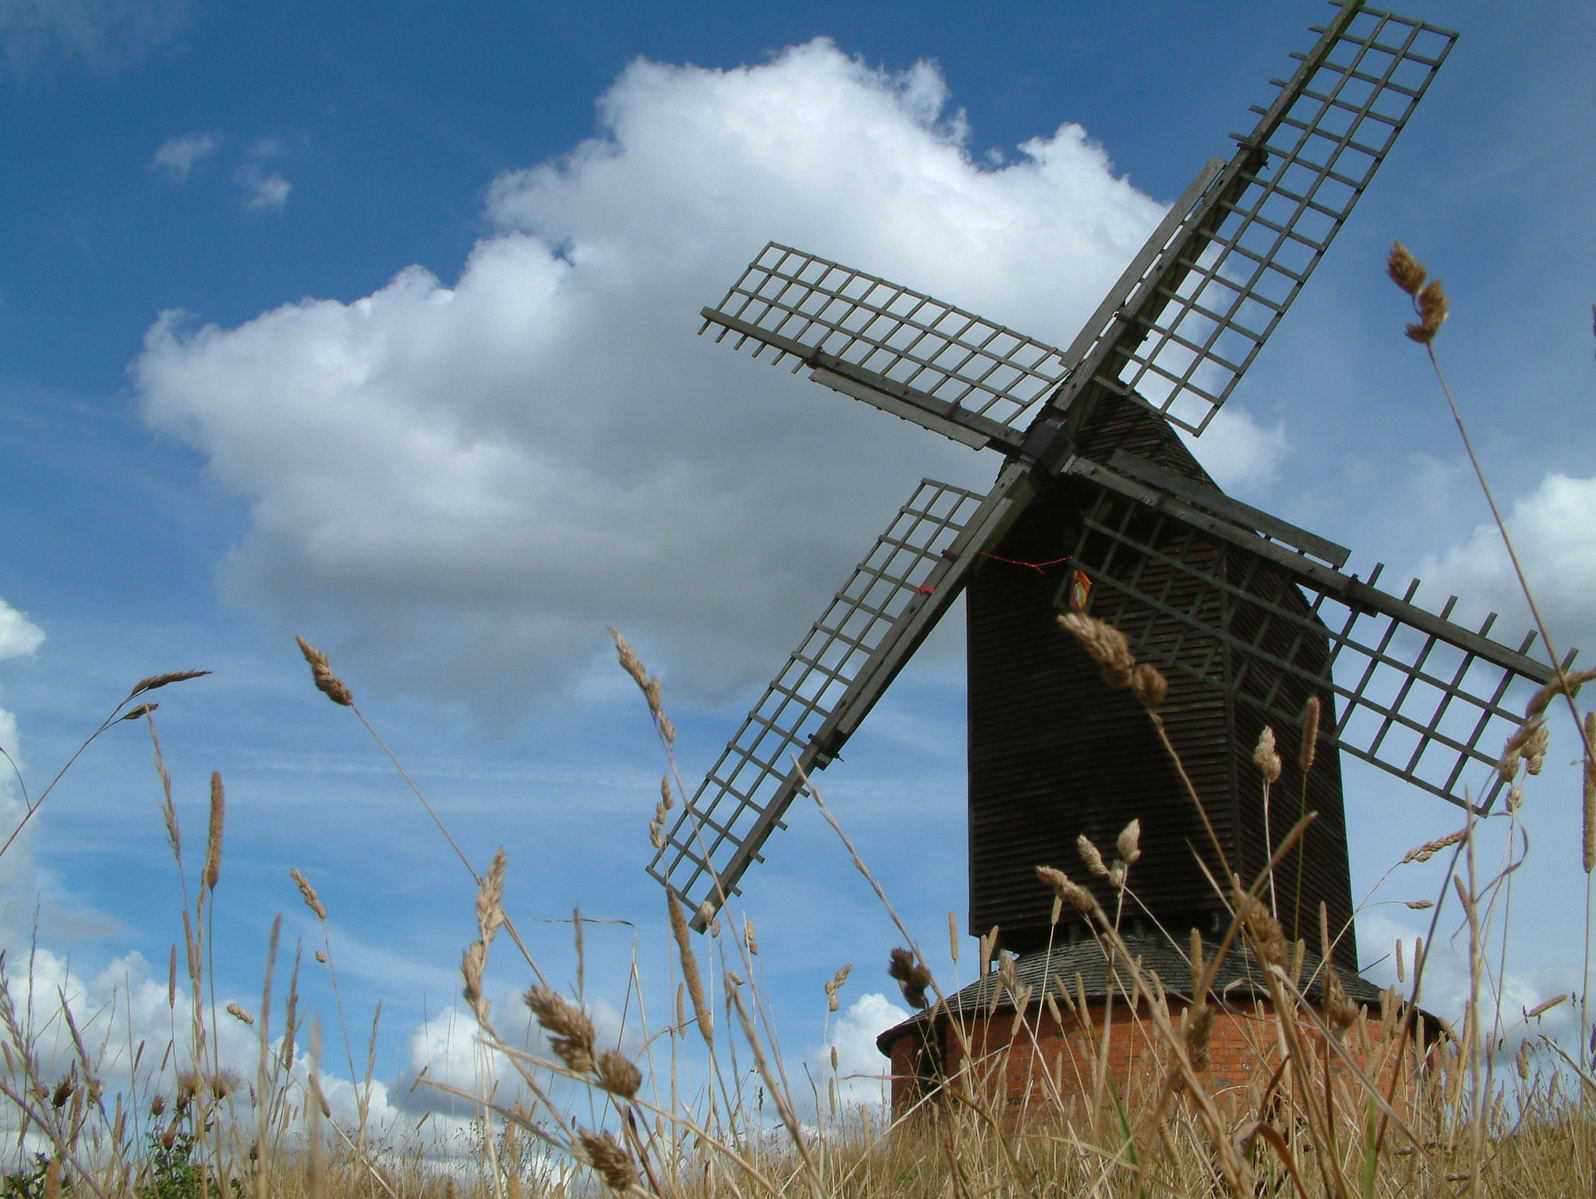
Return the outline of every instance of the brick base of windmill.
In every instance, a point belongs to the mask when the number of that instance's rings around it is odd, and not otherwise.
[[[1156,1103],[1176,1060],[1144,997],[1135,1000],[1128,970],[1113,968],[1103,944],[1086,938],[1013,959],[1013,972],[996,970],[876,1037],[878,1049],[890,1060],[892,1111],[897,1118],[938,1108],[952,1087],[1010,1115],[1076,1113],[1107,1091],[1130,1103]],[[1205,1006],[1213,1019],[1198,1061],[1197,1081],[1223,1106],[1254,1111],[1260,1100],[1291,1086],[1295,1072],[1281,1069],[1284,1045],[1293,1041],[1311,1060],[1312,1077],[1340,1080],[1348,1102],[1363,1106],[1365,1081],[1399,1107],[1439,1036],[1439,1021],[1303,948],[1295,971],[1301,1001],[1287,1017],[1294,1026],[1283,1030],[1263,968],[1249,948],[1233,946],[1221,963]],[[1174,1036],[1180,1036],[1192,1002],[1192,975],[1185,956],[1162,935],[1132,933],[1122,939],[1144,978],[1156,977]],[[1325,969],[1334,970],[1347,1004],[1325,1012]]]

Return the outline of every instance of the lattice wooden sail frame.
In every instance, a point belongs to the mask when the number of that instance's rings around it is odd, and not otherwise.
[[[1089,612],[1125,632],[1137,657],[1182,672],[1241,697],[1287,728],[1300,724],[1302,711],[1281,699],[1294,680],[1333,695],[1336,712],[1321,725],[1321,740],[1457,805],[1488,809],[1502,782],[1493,768],[1507,738],[1522,722],[1523,695],[1553,678],[1552,669],[1528,656],[1537,638],[1531,632],[1514,648],[1489,639],[1494,613],[1473,630],[1451,621],[1456,596],[1434,613],[1414,602],[1420,583],[1412,581],[1399,596],[1375,588],[1379,565],[1362,581],[1283,543],[1266,539],[1250,529],[1188,508],[1184,514],[1162,497],[1149,504],[1141,488],[1106,471],[1094,471],[1073,564],[1094,580]],[[1321,671],[1304,670],[1304,644],[1329,645]],[[1163,615],[1157,643],[1138,636],[1149,612]]]
[[[770,242],[716,306],[702,310],[706,327],[774,352],[775,363],[792,357],[819,381],[972,445],[1017,449],[1020,435],[1050,404],[1064,409],[1099,389],[1133,397],[1193,433],[1201,433],[1231,393],[1327,249],[1451,50],[1455,34],[1391,14],[1348,7],[1327,27],[1315,48],[1268,106],[1227,165],[1214,161],[1199,174],[1068,349],[1061,350],[919,291],[781,244]]]
[[[697,909],[706,902],[717,909],[751,863],[759,859],[758,848],[776,828],[801,783],[801,776],[831,761],[827,722],[849,691],[868,684],[883,690],[896,669],[879,678],[884,659],[903,662],[914,647],[897,642],[921,607],[938,597],[937,577],[950,563],[941,551],[953,544],[982,503],[981,494],[924,479],[792,654],[692,797],[669,827],[648,871]]]

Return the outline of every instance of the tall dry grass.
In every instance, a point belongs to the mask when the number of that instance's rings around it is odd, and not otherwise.
[[[1016,964],[984,937],[976,955],[994,996],[986,1010],[953,1010],[925,951],[814,788],[810,797],[900,930],[886,968],[910,1005],[943,1017],[958,1051],[893,1110],[846,1104],[836,1056],[829,1076],[795,1080],[775,1035],[752,920],[730,912],[690,913],[666,893],[653,936],[672,950],[672,974],[646,995],[635,962],[626,1028],[601,1032],[586,997],[552,987],[504,906],[506,855],[475,866],[318,649],[300,641],[316,687],[360,720],[431,817],[473,886],[476,935],[461,955],[461,996],[475,1023],[484,1079],[509,1068],[515,1090],[458,1089],[479,1114],[470,1153],[439,1158],[372,1125],[371,1047],[360,1068],[339,993],[326,908],[312,882],[296,869],[291,880],[323,933],[316,964],[329,970],[342,1065],[357,1088],[354,1116],[335,1120],[320,1072],[326,1046],[299,993],[300,962],[280,964],[274,923],[258,1004],[217,1003],[213,966],[217,886],[224,873],[225,785],[213,775],[204,853],[186,854],[148,692],[195,677],[188,671],[141,680],[82,748],[120,720],[144,720],[155,751],[165,834],[184,893],[181,936],[168,965],[166,1043],[107,1048],[85,1037],[64,994],[57,1009],[67,1030],[37,1024],[28,961],[6,961],[0,976],[0,1091],[16,1134],[0,1197],[492,1196],[496,1199],[612,1193],[692,1199],[733,1195],[898,1196],[1528,1196],[1596,1194],[1596,1081],[1585,996],[1577,1046],[1530,1034],[1511,1058],[1500,1052],[1512,1029],[1487,989],[1506,964],[1504,908],[1526,850],[1517,815],[1524,781],[1548,751],[1547,709],[1561,703],[1572,713],[1583,756],[1584,870],[1596,866],[1596,715],[1578,711],[1577,688],[1596,673],[1563,673],[1530,702],[1525,729],[1504,747],[1500,769],[1514,797],[1492,820],[1508,824],[1508,861],[1485,863],[1478,819],[1409,851],[1401,861],[1446,860],[1427,936],[1397,958],[1406,990],[1365,1011],[1328,980],[1318,1002],[1306,1000],[1305,948],[1328,954],[1336,931],[1322,927],[1316,947],[1291,942],[1274,917],[1275,873],[1214,879],[1233,916],[1218,945],[1178,944],[1191,977],[1167,980],[1145,970],[1127,939],[1143,833],[1133,822],[1108,854],[1083,838],[1077,863],[1036,863],[1056,910],[1084,915],[1116,983],[1106,1002],[1137,1021],[1087,1021],[1088,1066],[1065,1077],[1050,1048],[1050,1032],[1088,1004],[1064,979],[1022,984]],[[1269,1010],[1289,1018],[1257,1021],[1258,1085],[1215,1092],[1208,1053],[1224,997],[1211,994],[1224,947],[1243,943],[1264,969]],[[1423,964],[1456,910],[1472,984],[1460,1026],[1422,1037]],[[1085,617],[1064,622],[1113,679],[1139,698],[1156,729],[1164,682],[1111,628]],[[650,836],[684,795],[660,684],[618,633],[618,659],[643,693],[666,762]],[[500,1028],[484,993],[489,960],[508,942],[526,979],[525,1006],[542,1033],[531,1043]],[[1415,303],[1413,335],[1433,357],[1446,294],[1399,248],[1389,273]],[[220,1060],[219,1031],[227,1020],[253,1031],[257,1057],[249,1078]],[[1112,1036],[1133,1036],[1148,1070],[1134,1091],[1108,1066]],[[1279,785],[1282,767],[1270,733],[1254,756],[1263,786]],[[1113,911],[1069,876],[1082,869],[1111,883]],[[65,1074],[47,1073],[44,1037],[71,1042]],[[1417,1065],[1387,1070],[1351,1048],[1362,1041]],[[119,1089],[106,1086],[111,1048],[134,1064]],[[819,988],[831,1013],[850,977],[845,966]],[[1033,1081],[1018,1105],[1006,1080],[1017,1073]],[[961,940],[950,916],[948,954],[956,970]],[[51,793],[54,781],[25,807],[24,824]],[[1551,1006],[1566,997],[1521,1015],[1526,1030]],[[1005,1036],[986,1035],[1002,1011]]]

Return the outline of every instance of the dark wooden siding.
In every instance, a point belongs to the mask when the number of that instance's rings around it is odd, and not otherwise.
[[[1088,876],[1075,842],[1084,832],[1111,861],[1116,837],[1131,819],[1141,820],[1143,857],[1131,871],[1131,887],[1166,926],[1212,929],[1225,920],[1226,905],[1208,880],[1235,870],[1250,880],[1270,858],[1260,776],[1251,759],[1265,717],[1249,699],[1279,688],[1297,711],[1313,688],[1249,664],[1239,664],[1213,639],[1195,638],[1155,610],[1133,601],[1102,604],[1153,661],[1173,656],[1193,669],[1206,668],[1217,687],[1166,667],[1170,688],[1159,714],[1219,842],[1223,863],[1216,860],[1211,838],[1150,718],[1135,697],[1104,684],[1097,666],[1057,624],[1055,600],[1069,566],[1059,563],[1039,571],[1018,563],[1045,563],[1066,556],[1079,539],[1081,497],[1062,485],[1042,493],[973,576],[968,589],[970,926],[976,934],[999,926],[1001,944],[1020,952],[1048,938],[1052,894],[1035,876],[1036,865],[1054,865],[1094,889],[1109,912],[1116,898],[1105,884]],[[1287,932],[1318,942],[1318,904],[1326,903],[1333,931],[1351,917],[1338,760],[1334,753],[1320,753],[1307,787],[1306,807],[1319,813],[1302,849],[1277,872],[1275,894]],[[1121,447],[1195,478],[1207,478],[1165,423],[1128,404],[1104,404],[1081,439],[1100,458]],[[1276,842],[1292,826],[1304,799],[1296,763],[1299,730],[1275,727],[1286,772],[1272,794],[1267,828]],[[1140,585],[1176,600],[1219,605],[1186,576],[1144,564]],[[1264,629],[1263,643],[1314,669],[1321,668],[1327,647],[1313,638],[1294,646],[1273,644]],[[1226,604],[1225,621],[1237,636],[1258,637],[1248,605]],[[1278,574],[1256,580],[1275,603],[1307,605]],[[1350,933],[1334,955],[1339,964],[1357,967]]]

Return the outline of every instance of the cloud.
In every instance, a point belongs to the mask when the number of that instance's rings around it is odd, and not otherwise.
[[[23,613],[11,607],[4,599],[0,599],[0,659],[31,656],[45,640],[45,633]]]
[[[1538,604],[1562,653],[1572,646],[1596,647],[1596,621],[1589,598],[1596,592],[1596,540],[1587,535],[1596,509],[1596,477],[1582,478],[1549,472],[1532,491],[1514,501],[1505,520]],[[1527,605],[1495,524],[1480,524],[1465,541],[1425,556],[1416,572],[1432,587],[1464,597],[1461,606],[1478,618],[1488,610],[1503,614],[1501,627],[1511,635],[1531,626]]]
[[[150,162],[150,169],[164,172],[175,183],[185,182],[196,165],[215,151],[221,142],[218,134],[197,132],[170,138],[157,149]]]
[[[883,1031],[909,1018],[911,1013],[890,1001],[883,993],[871,992],[862,995],[846,1008],[830,1029],[825,1042],[810,1058],[810,1068],[815,1078],[824,1081],[823,1103],[834,1093],[837,1109],[860,1107],[883,1109],[890,1099],[889,1064],[877,1048],[875,1039]],[[831,1056],[836,1054],[836,1067],[833,1071]]]
[[[1051,342],[1066,344],[1162,213],[1115,172],[1105,153],[1074,125],[1026,142],[1006,166],[983,166],[934,66],[882,72],[816,40],[757,66],[723,71],[635,62],[601,100],[602,133],[561,158],[497,178],[487,194],[495,231],[480,240],[452,286],[414,265],[357,301],[303,300],[227,330],[169,312],[150,330],[135,372],[147,421],[201,450],[215,478],[250,502],[250,527],[230,560],[229,587],[338,650],[340,662],[498,711],[568,690],[611,652],[603,625],[623,627],[655,669],[674,668],[679,693],[715,700],[763,680],[924,474],[985,487],[999,463],[694,336],[699,306],[713,302],[767,239],[779,239],[931,292]]]
[[[291,182],[277,172],[267,170],[253,162],[241,166],[235,173],[234,179],[246,193],[245,204],[250,211],[278,211],[285,206],[292,187]]]
[[[108,75],[135,67],[179,41],[192,22],[193,0],[9,0],[0,7],[0,76],[23,82],[53,75],[59,71],[81,68],[98,75]]]
[[[1193,452],[1221,490],[1238,491],[1266,486],[1275,479],[1289,449],[1283,421],[1269,427],[1261,426],[1246,410],[1232,402],[1217,412],[1200,441],[1188,440]]]

